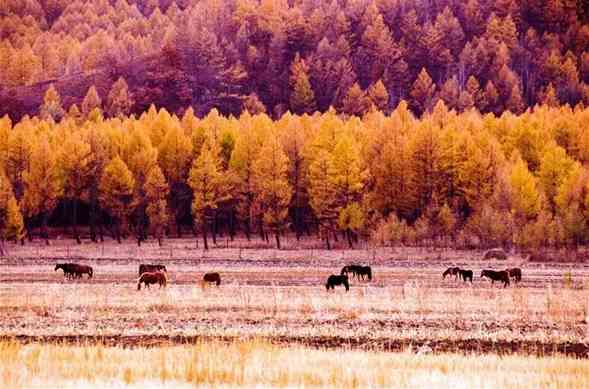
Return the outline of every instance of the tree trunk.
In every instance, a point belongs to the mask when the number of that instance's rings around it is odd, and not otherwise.
[[[161,234],[158,234],[158,239],[157,237],[158,242],[158,246],[161,247],[162,245],[162,241]]]
[[[203,237],[204,247],[205,251],[208,251],[209,247],[208,248],[207,230],[207,223],[206,218],[207,217],[203,218]]]
[[[121,224],[118,220],[116,223],[115,232],[117,241],[120,245],[122,243],[121,240],[121,231],[120,224]]]
[[[350,250],[353,247],[352,237],[350,229],[347,229],[346,232],[348,242]]]
[[[235,212],[233,208],[234,207],[232,207],[229,213],[229,232],[231,241],[233,241],[236,233],[235,228]]]
[[[245,230],[246,238],[248,242],[251,240],[250,231],[250,222],[248,218],[245,223]]]
[[[214,245],[218,244],[217,243],[216,236],[217,238],[217,213],[215,210],[213,213],[213,223],[212,236]],[[205,218],[206,220],[206,217]],[[205,222],[206,224],[206,221]]]
[[[326,241],[327,249],[330,250],[331,250],[331,246],[329,236],[329,231],[327,231],[326,236]]]
[[[80,244],[82,243],[77,230],[77,214],[78,208],[77,199],[73,199],[72,208],[72,225],[74,237],[75,238],[77,243]]]
[[[48,213],[46,212],[44,212],[42,216],[42,236],[45,240],[46,245],[48,246],[49,244],[49,236],[47,226]]]
[[[280,235],[278,231],[275,233],[275,237],[278,250],[279,249],[281,248],[280,241]]]

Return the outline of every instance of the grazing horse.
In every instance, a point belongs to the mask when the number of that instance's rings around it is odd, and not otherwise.
[[[346,276],[351,273],[353,278],[355,275],[357,278],[359,270],[363,266],[352,264],[352,265],[348,265],[343,267],[341,271],[340,275],[346,275]]]
[[[365,278],[365,276],[367,276],[369,281],[373,280],[372,279],[372,270],[370,266],[358,266],[358,268],[356,271],[357,278],[362,277],[362,280],[366,279]]]
[[[221,278],[219,274],[220,273],[206,273],[203,277],[203,282],[214,283],[217,285],[215,286],[219,286],[221,282]]]
[[[458,272],[460,277],[465,283],[468,279],[472,284],[473,278],[473,271],[471,270],[461,269],[460,268]]]
[[[447,275],[452,275],[456,276],[455,278],[457,280],[460,269],[459,267],[448,267],[443,273],[444,280]]]
[[[64,273],[64,278],[82,278],[83,274],[88,274],[89,278],[93,278],[93,271],[92,267],[85,265],[81,265],[73,263],[58,263],[55,267],[55,271],[62,269]]]
[[[500,281],[504,283],[504,287],[505,287],[510,284],[509,277],[509,273],[506,271],[483,270],[482,270],[481,274],[481,278],[486,277],[492,280],[492,284],[494,284],[494,281]]]
[[[349,291],[349,286],[348,277],[345,275],[330,275],[327,280],[327,282],[325,285],[327,290],[331,289],[335,289],[336,284],[337,285],[343,285],[346,289],[346,291]]]
[[[157,264],[140,264],[139,269],[139,276],[140,276],[144,273],[149,272],[153,272],[160,271],[167,272],[167,268],[163,265]]]
[[[139,277],[137,286],[137,290],[141,290],[141,286],[142,282],[148,289],[150,284],[158,284],[162,287],[166,287],[167,283],[167,278],[165,272],[156,271],[158,272],[148,272],[144,273]]]
[[[515,279],[515,283],[519,283],[521,281],[522,277],[522,272],[520,268],[510,268],[506,270],[508,273],[510,278],[514,278]]]

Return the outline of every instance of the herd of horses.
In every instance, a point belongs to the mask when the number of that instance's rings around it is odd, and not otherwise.
[[[504,288],[510,284],[510,279],[513,278],[515,283],[519,283],[522,278],[522,272],[520,268],[509,268],[505,270],[499,271],[486,269],[481,271],[481,278],[487,278],[491,280],[493,285],[495,281],[503,282]],[[443,278],[454,275],[456,280],[460,277],[464,282],[469,281],[472,283],[473,279],[473,271],[459,268],[460,267],[449,267],[442,274]]]
[[[350,287],[350,278],[355,278],[359,281],[364,280],[372,281],[373,275],[372,268],[368,266],[353,264],[344,266],[341,270],[340,274],[333,274],[329,276],[325,285],[326,290],[335,289],[335,286],[343,286],[348,292]],[[141,290],[142,283],[147,289],[151,285],[157,284],[161,287],[166,287],[167,283],[167,270],[165,265],[157,264],[139,264],[139,278],[137,282],[137,290]],[[498,271],[485,269],[481,273],[481,278],[487,278],[491,280],[494,285],[495,281],[503,282],[504,287],[508,286],[512,277],[515,283],[521,282],[522,276],[522,272],[520,268],[509,268],[509,269]],[[90,266],[71,263],[58,263],[55,267],[55,271],[62,269],[66,279],[82,278],[84,274],[87,274],[89,279],[93,277],[93,270]],[[449,267],[442,273],[443,279],[447,276],[455,276],[455,280],[461,279],[465,282],[469,281],[473,283],[473,271],[456,267]],[[218,287],[221,283],[221,277],[219,273],[205,273],[202,279],[202,284],[216,284]]]

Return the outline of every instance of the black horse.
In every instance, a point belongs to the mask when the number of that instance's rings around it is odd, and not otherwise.
[[[82,265],[73,263],[58,263],[55,267],[55,271],[62,269],[64,273],[64,278],[82,278],[82,274],[88,274],[89,278],[93,278],[93,271],[92,267],[86,265]]]
[[[461,269],[460,268],[458,272],[460,277],[465,283],[468,279],[472,284],[473,278],[473,271],[471,270]]]
[[[221,278],[219,273],[206,273],[203,277],[203,282],[214,283],[218,286],[221,284]]]
[[[140,264],[139,267],[139,275],[140,277],[143,273],[150,272],[155,272],[160,271],[167,272],[167,270],[165,266],[160,264]]]
[[[343,285],[346,289],[346,291],[349,291],[349,286],[348,277],[345,275],[330,275],[327,280],[327,282],[325,285],[327,290],[331,289],[335,289],[336,284],[337,285]]]
[[[357,277],[359,271],[362,266],[353,264],[351,265],[347,265],[342,268],[340,274],[348,276],[348,274],[351,274],[353,278],[355,276]]]
[[[516,284],[520,282],[522,278],[522,272],[520,268],[510,268],[506,270],[508,273],[510,278],[514,278]]]
[[[460,269],[459,267],[448,267],[443,273],[444,280],[447,275],[454,275],[456,280],[458,277],[458,276]]]
[[[357,278],[363,277],[362,278],[363,281],[365,278],[365,276],[367,276],[369,281],[373,280],[372,279],[372,270],[370,266],[359,266],[356,272]]]
[[[509,277],[509,273],[506,271],[483,270],[482,270],[481,274],[481,278],[485,277],[489,278],[492,282],[493,285],[495,281],[500,281],[504,283],[504,287],[505,287],[510,284]]]

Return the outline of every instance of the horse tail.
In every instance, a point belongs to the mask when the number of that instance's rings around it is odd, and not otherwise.
[[[89,273],[89,278],[92,278],[93,276],[93,271],[92,267],[89,267],[89,271],[88,275]]]
[[[138,280],[137,288],[138,292],[141,288],[141,279]]]
[[[219,276],[216,281],[216,286],[219,286],[221,283],[221,279]]]

